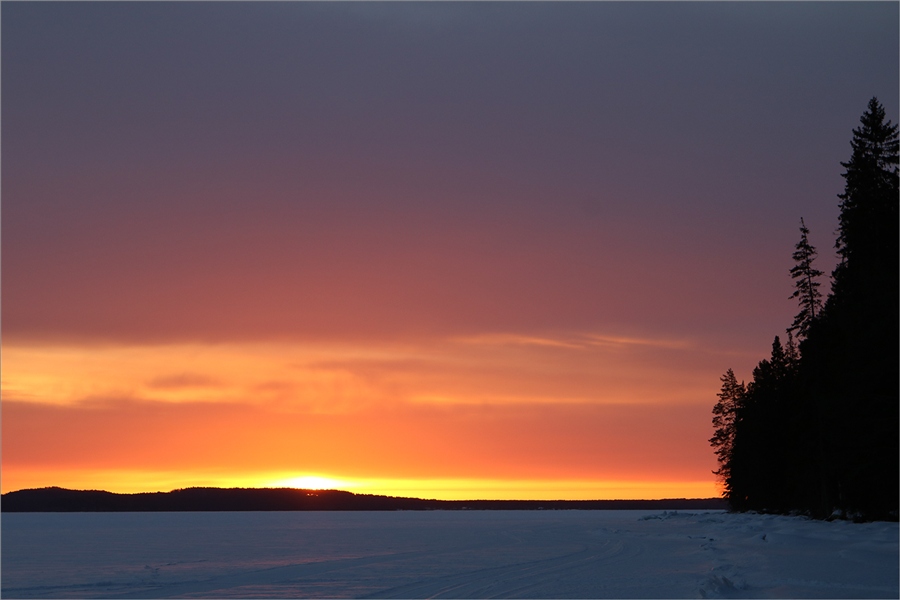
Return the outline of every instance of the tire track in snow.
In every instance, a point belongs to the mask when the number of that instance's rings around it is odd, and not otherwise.
[[[167,598],[211,592],[238,587],[276,584],[310,578],[330,572],[397,560],[419,554],[416,551],[392,554],[360,557],[288,565],[257,570],[248,570],[233,574],[220,576],[198,581],[172,583],[123,593],[119,592],[108,595],[97,595],[96,598]]]
[[[486,568],[430,578],[380,591],[365,597],[370,598],[482,598],[505,597],[531,597],[533,590],[545,588],[548,583],[564,579],[566,574],[593,566],[600,561],[607,561],[613,558],[625,558],[625,545],[619,540],[607,540],[596,546],[583,547],[576,551],[553,557]]]
[[[140,583],[140,589],[127,589],[121,592],[122,584],[117,584],[117,591],[110,590],[105,594],[90,593],[91,598],[166,598],[208,594],[236,588],[243,588],[252,586],[305,585],[318,583],[316,578],[330,573],[387,563],[401,563],[407,560],[432,560],[440,556],[466,554],[497,547],[503,539],[507,539],[506,532],[500,531],[476,543],[469,543],[439,550],[397,552],[366,556],[300,563],[260,569],[243,569],[236,573],[216,576],[200,580],[155,584],[144,581]]]

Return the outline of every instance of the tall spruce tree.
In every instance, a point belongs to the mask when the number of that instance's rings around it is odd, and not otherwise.
[[[836,284],[856,269],[868,271],[867,263],[873,261],[877,263],[889,258],[896,266],[898,258],[896,251],[887,256],[889,248],[885,247],[884,241],[897,239],[898,177],[898,127],[885,119],[885,110],[874,96],[868,103],[867,110],[860,119],[860,127],[853,130],[852,155],[850,161],[840,163],[845,169],[845,191],[837,197],[841,199],[838,235],[835,245],[841,260],[835,273]]]
[[[729,499],[731,495],[731,461],[734,437],[736,415],[742,403],[745,392],[745,387],[743,382],[738,383],[733,370],[729,368],[725,374],[721,377],[722,385],[718,396],[719,400],[713,409],[713,417],[712,422],[715,432],[709,443],[714,448],[720,467],[714,473],[723,484],[724,488],[723,498]]]
[[[788,330],[789,335],[796,331],[800,339],[806,338],[810,326],[821,309],[821,292],[819,291],[820,283],[818,279],[823,273],[812,265],[817,255],[816,249],[809,242],[808,237],[809,231],[801,217],[801,238],[795,247],[795,251],[792,257],[796,264],[790,271],[792,277],[795,281],[795,290],[789,298],[797,298],[801,309]]]

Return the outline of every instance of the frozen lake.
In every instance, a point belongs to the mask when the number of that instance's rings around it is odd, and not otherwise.
[[[863,598],[898,597],[898,524],[890,523],[815,522],[792,517],[649,511],[570,511],[299,512],[161,513],[6,513],[2,515],[2,592],[4,598],[58,597],[123,598],[184,597],[406,597],[532,597],[627,598],[770,597]]]

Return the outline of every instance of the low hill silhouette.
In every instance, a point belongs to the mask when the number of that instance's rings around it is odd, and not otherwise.
[[[96,490],[73,490],[55,487],[8,492],[0,497],[0,509],[4,512],[135,512],[158,511],[380,511],[403,510],[552,510],[569,509],[592,510],[630,510],[723,509],[728,507],[723,499],[607,500],[438,500],[359,494],[336,490],[307,490],[292,488],[188,488],[165,492],[122,494]]]

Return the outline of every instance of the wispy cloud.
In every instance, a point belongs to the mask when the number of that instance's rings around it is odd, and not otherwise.
[[[593,333],[582,333],[554,336],[542,336],[507,333],[494,333],[452,338],[457,342],[478,345],[516,345],[539,346],[551,348],[580,349],[585,350],[598,347],[612,348],[643,347],[678,350],[689,350],[694,348],[694,343],[688,340],[651,338],[635,336],[622,336]]]
[[[221,380],[198,373],[193,373],[185,372],[157,377],[151,380],[146,384],[148,388],[165,390],[189,388],[199,388],[220,387],[222,384]]]
[[[584,334],[585,343],[592,346],[619,347],[641,346],[664,349],[681,350],[689,350],[694,348],[694,344],[690,341],[686,340],[633,337],[602,335],[601,334]]]
[[[529,335],[502,333],[494,333],[490,334],[481,334],[472,336],[456,337],[451,340],[465,344],[484,345],[516,345],[539,346],[559,348],[580,349],[585,347],[584,343],[579,343],[573,339],[554,338]]]

